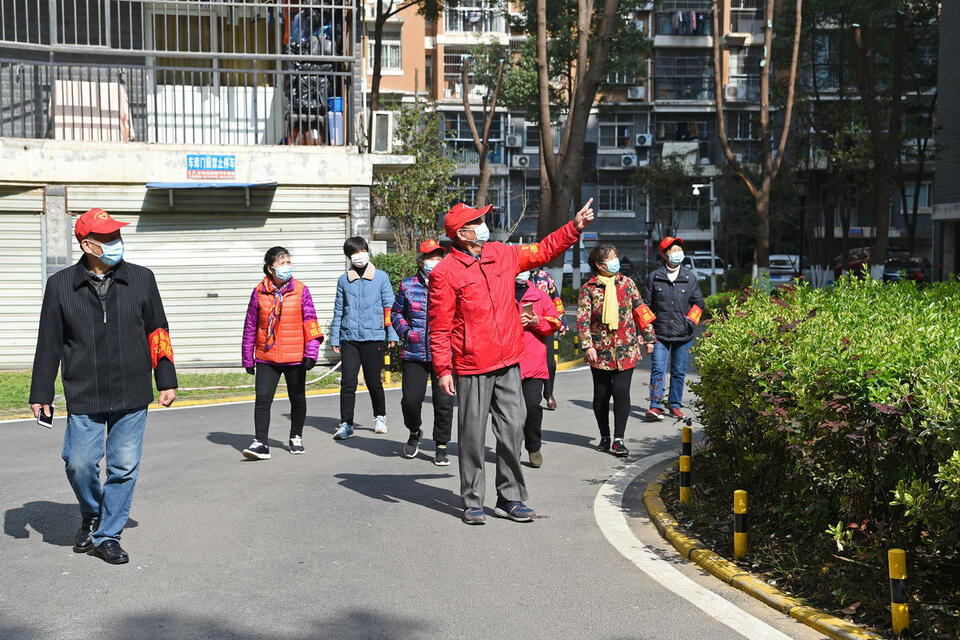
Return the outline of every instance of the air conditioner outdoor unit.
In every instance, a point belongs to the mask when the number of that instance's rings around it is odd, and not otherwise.
[[[517,154],[512,156],[511,163],[511,167],[524,168],[529,167],[530,163],[530,156],[523,154]]]
[[[505,141],[505,146],[508,148],[519,148],[523,146],[523,136],[520,134],[507,134]]]
[[[633,168],[638,166],[638,159],[636,155],[622,155],[620,158],[620,166],[624,168]]]
[[[728,101],[742,101],[746,100],[747,94],[747,86],[734,83],[731,83],[724,86],[724,98]]]
[[[652,134],[647,133],[645,134],[637,134],[635,146],[640,147],[648,147],[652,146],[653,140]]]
[[[627,98],[630,100],[645,100],[645,86],[635,86],[633,87],[629,87],[627,91]]]
[[[374,111],[372,115],[372,151],[378,153],[391,153],[394,136],[394,117],[395,113],[392,111]]]

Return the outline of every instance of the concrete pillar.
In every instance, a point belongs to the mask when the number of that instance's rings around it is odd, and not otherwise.
[[[369,241],[372,240],[371,231],[371,204],[370,187],[366,186],[354,186],[350,188],[350,215],[348,232],[349,236],[360,236],[365,238]]]
[[[73,231],[71,218],[67,206],[67,188],[62,185],[49,185],[44,188],[45,254],[45,277],[49,277],[72,264]]]

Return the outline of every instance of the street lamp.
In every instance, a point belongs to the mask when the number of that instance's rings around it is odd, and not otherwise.
[[[710,236],[710,275],[711,295],[716,295],[717,291],[716,278],[715,232],[714,227],[715,218],[714,211],[714,185],[712,177],[709,183],[705,184],[692,184],[692,194],[699,197],[701,188],[709,188],[709,204]]]

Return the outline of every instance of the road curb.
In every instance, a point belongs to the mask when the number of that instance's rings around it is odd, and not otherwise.
[[[205,399],[176,401],[176,408],[231,404],[236,403],[251,402],[255,400],[255,395],[247,395]],[[340,387],[321,389],[305,392],[307,397],[340,394]],[[31,412],[4,417],[0,423],[21,421],[35,418]],[[557,364],[557,371],[566,371],[584,363],[583,358],[577,360],[569,361]],[[393,389],[400,388],[402,384],[394,383],[382,385],[384,389]],[[287,395],[278,393],[274,399],[285,399]],[[149,406],[153,409],[163,409],[155,402]],[[357,391],[364,391],[368,389],[363,385],[357,386]]]
[[[754,576],[737,565],[723,558],[708,548],[698,539],[683,532],[674,517],[668,512],[660,495],[662,485],[665,478],[665,473],[649,483],[643,493],[643,501],[650,518],[660,534],[686,559],[691,561],[721,580],[808,626],[836,640],[884,640],[882,636],[837,617],[804,604]]]

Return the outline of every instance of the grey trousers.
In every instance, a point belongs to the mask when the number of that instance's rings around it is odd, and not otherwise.
[[[527,494],[521,467],[521,444],[526,416],[526,408],[522,390],[519,364],[487,373],[476,375],[460,375],[457,382],[459,467],[462,496],[465,508],[483,507],[485,485],[484,464],[487,414],[492,414],[492,428],[496,441],[496,484],[498,496],[510,501],[527,501]]]

